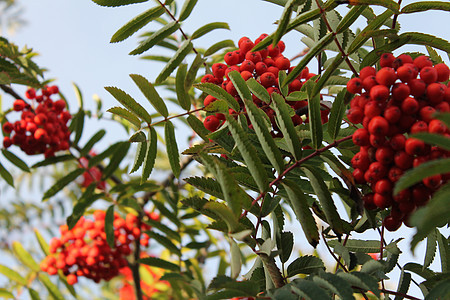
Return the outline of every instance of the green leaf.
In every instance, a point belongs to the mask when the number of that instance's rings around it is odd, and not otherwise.
[[[144,161],[147,151],[147,142],[141,142],[139,143],[138,144],[135,159],[132,169],[130,170],[130,174],[136,172],[140,167]]]
[[[214,44],[207,49],[204,54],[205,57],[209,56],[224,48],[235,47],[235,45],[233,41],[231,40],[224,40]]]
[[[201,121],[195,116],[191,114],[186,119],[189,125],[195,132],[198,136],[202,138],[205,142],[209,142],[207,135],[211,132],[206,129]]]
[[[441,227],[450,222],[450,184],[446,184],[436,191],[432,198],[426,206],[420,208],[412,215],[410,219],[412,225],[417,227],[417,231],[413,238],[411,242],[411,248],[414,249],[418,242],[425,238],[428,235],[437,227]]]
[[[348,12],[342,19],[339,23],[335,31],[337,33],[341,33],[348,29],[358,18],[367,7],[363,5],[359,5],[357,6],[353,6]]]
[[[181,9],[179,18],[178,19],[179,22],[181,22],[188,18],[196,4],[197,4],[198,0],[185,0],[185,1]]]
[[[39,280],[41,281],[48,291],[54,298],[55,299],[62,300],[66,299],[65,298],[60,291],[60,290],[56,285],[52,283],[48,276],[41,272],[39,272],[38,275]]]
[[[268,178],[266,172],[258,155],[256,150],[251,143],[246,133],[234,118],[229,115],[226,115],[226,119],[228,123],[230,131],[236,143],[236,145],[245,162],[246,166],[250,172],[256,183],[261,193],[265,192],[268,188]]]
[[[340,256],[343,259],[346,266],[350,266],[351,262],[351,259],[349,250],[338,241],[334,246],[334,252]]]
[[[301,256],[296,259],[288,266],[287,271],[287,276],[290,277],[294,276],[298,274],[314,274],[319,272],[320,271],[325,269],[325,267],[323,261],[319,258],[315,256],[307,255],[305,256]]]
[[[0,266],[0,273],[7,277],[11,280],[14,281],[20,285],[25,286],[27,286],[28,285],[28,281],[18,273],[15,271],[5,266],[1,265]]]
[[[140,75],[136,74],[130,74],[130,76],[135,83],[153,107],[166,119],[168,115],[168,111],[163,99],[160,96],[153,85],[144,77]]]
[[[135,114],[137,116],[149,124],[151,124],[152,120],[151,117],[147,111],[128,94],[122,90],[116,87],[105,87],[106,90],[117,100],[129,110]]]
[[[93,194],[97,184],[94,181],[92,184],[88,186],[84,192],[81,197],[76,203],[73,209],[73,211],[71,215],[67,218],[67,224],[70,230],[71,229],[73,228],[89,206],[97,200],[101,198],[104,194]]]
[[[449,2],[441,1],[418,1],[420,2],[413,3],[406,5],[401,9],[401,13],[412,13],[424,11],[435,10],[450,11],[450,4]]]
[[[307,238],[308,242],[314,247],[316,247],[319,241],[319,235],[317,226],[314,218],[309,208],[307,200],[303,192],[299,186],[295,183],[291,181],[285,180],[283,182],[283,186],[286,190],[289,198],[289,203],[302,227],[304,233]]]
[[[15,299],[14,295],[10,292],[5,289],[1,288],[0,289],[0,297],[2,297],[4,299]]]
[[[160,268],[169,270],[174,271],[179,271],[180,269],[181,268],[177,265],[169,261],[154,257],[145,257],[147,258],[142,258],[138,260],[139,263],[143,263],[142,264]]]
[[[61,178],[51,187],[44,193],[43,197],[43,201],[48,199],[53,196],[60,191],[66,186],[71,183],[79,176],[85,172],[85,168],[78,168],[67,175]]]
[[[278,246],[278,250],[280,251],[279,256],[280,254],[280,260],[282,263],[286,263],[291,255],[294,243],[294,237],[292,232],[282,232],[280,236],[280,242]],[[278,245],[278,241],[277,239],[277,243]]]
[[[30,253],[25,250],[20,242],[16,241],[12,243],[12,249],[15,256],[26,266],[32,270],[36,272],[40,272],[40,267],[30,254]]]
[[[268,93],[266,88],[265,88],[258,82],[253,78],[251,78],[246,81],[246,83],[247,85],[250,90],[256,97],[260,99],[266,103],[270,103],[270,94]]]
[[[238,245],[237,244],[233,239],[230,239],[231,247],[231,278],[235,279],[239,276],[241,269],[242,265],[241,252]]]
[[[141,54],[159,43],[169,36],[173,33],[180,28],[180,23],[176,22],[177,21],[172,21],[161,28],[155,32],[148,38],[141,43],[138,47],[129,53],[131,55],[136,55]]]
[[[36,238],[39,244],[41,249],[44,253],[45,255],[49,255],[50,254],[49,250],[49,246],[47,242],[46,242],[44,238],[38,230],[39,229],[35,228],[34,231]]]
[[[166,64],[161,72],[155,80],[155,83],[161,83],[169,77],[169,76],[180,64],[183,60],[189,53],[192,49],[193,45],[190,40],[186,40],[180,47],[172,57],[168,63]]]
[[[290,71],[287,77],[283,82],[282,85],[287,85],[293,81],[302,71],[313,58],[318,54],[325,49],[326,46],[334,40],[334,35],[331,33],[329,33],[326,35],[317,42],[313,48],[311,48],[298,64],[292,71]]]
[[[169,237],[176,240],[176,241],[181,242],[181,238],[179,233],[171,229],[167,226],[163,224],[159,221],[151,220],[153,219],[147,219],[149,220],[145,220],[145,223],[151,226],[152,226],[152,232],[154,232],[153,229],[154,228],[164,233]]]
[[[12,176],[2,164],[0,162],[0,174],[1,176],[10,186],[14,187],[14,180]]]
[[[165,133],[166,145],[167,153],[169,160],[169,161],[173,174],[178,178],[180,174],[180,165],[178,147],[173,124],[169,121],[168,120],[165,124]]]
[[[273,37],[272,44],[275,46],[281,39],[286,32],[294,7],[297,3],[296,2],[298,1],[294,0],[289,0],[284,7],[282,14],[278,23],[278,26],[275,32]]]
[[[213,23],[209,23],[199,28],[192,34],[191,39],[192,40],[199,38],[208,33],[216,29],[225,29],[230,30],[228,23],[222,22],[211,22]]]
[[[104,222],[107,244],[112,248],[116,247],[115,246],[114,224],[113,226],[114,219],[114,205],[112,205],[107,209]]]
[[[319,199],[322,208],[328,222],[336,234],[339,235],[343,234],[344,230],[342,221],[337,211],[330,193],[326,184],[317,170],[310,166],[305,166],[301,168],[309,179],[310,183],[313,188],[315,193]]]
[[[30,172],[30,170],[26,163],[21,159],[13,153],[5,149],[2,149],[2,153],[5,158],[7,159],[13,164],[25,172]]]
[[[315,96],[320,93],[320,92],[325,85],[336,70],[344,60],[344,59],[341,55],[337,55],[333,60],[331,64],[325,69],[325,72],[323,72],[319,79],[315,84],[311,93],[311,96]]]
[[[140,131],[135,132],[129,139],[130,142],[135,143],[140,143],[145,142],[147,141],[146,136],[144,132],[140,130]]]
[[[399,8],[400,8],[398,3],[392,0],[358,0],[354,2],[353,1],[352,5],[375,5],[382,6],[389,9],[395,13],[399,14]]]
[[[181,251],[171,240],[164,236],[155,232],[151,231],[147,231],[147,233],[151,239],[156,241],[157,242],[172,253],[176,254],[177,256],[181,256]]]
[[[433,230],[427,237],[427,243],[425,256],[424,261],[423,268],[426,268],[430,266],[433,261],[435,257],[437,245],[437,237],[436,230]]]
[[[227,202],[228,206],[234,214],[236,216],[240,215],[242,207],[242,202],[248,197],[244,191],[240,188],[233,177],[227,169],[218,159],[214,159],[206,154],[204,153],[200,153],[201,161],[206,167],[217,179],[221,187],[224,196],[224,200]]]
[[[445,273],[449,271],[450,258],[448,254],[450,253],[449,245],[447,239],[436,229],[437,240],[439,249],[441,264],[441,272]]]
[[[252,96],[250,90],[247,85],[245,81],[242,77],[238,71],[232,70],[234,71],[229,72],[228,75],[231,81],[238,92],[239,96],[243,99],[252,100]]]
[[[363,240],[349,239],[346,244],[345,246],[348,250],[352,252],[367,253],[379,253],[380,251],[380,241],[374,240]],[[328,242],[329,246],[334,247],[338,242],[334,240],[332,240]]]
[[[397,294],[398,293],[394,299],[395,300],[401,300],[405,298],[399,295],[401,294],[406,295],[407,295],[411,281],[411,274],[409,273],[404,272],[404,269],[402,269],[397,290]]]
[[[41,299],[38,292],[31,288],[29,288],[28,291],[30,296],[32,300],[41,300]]]
[[[343,279],[353,287],[357,287],[362,289],[366,291],[370,291],[373,292],[379,299],[380,292],[378,286],[378,281],[373,277],[367,274],[358,272],[344,273],[346,272],[338,272],[337,276]]]
[[[414,133],[411,137],[419,139],[425,142],[430,145],[437,146],[446,150],[450,151],[450,138],[440,134],[436,134],[423,132]]]
[[[165,10],[162,6],[157,6],[152,8],[137,16],[128,22],[115,32],[110,41],[110,43],[116,43],[124,40],[131,36],[140,29],[146,25],[153,20],[157,18],[163,14]]]
[[[315,149],[319,149],[321,146],[323,138],[323,133],[321,116],[320,105],[320,95],[317,95],[309,99],[308,104],[309,125],[312,143],[312,147]]]
[[[417,263],[408,263],[403,266],[403,270],[408,271],[410,271],[424,278],[425,279],[429,279],[434,276],[436,275],[436,273],[428,268],[425,268],[424,270],[423,266]]]
[[[196,87],[196,88],[220,100],[224,100],[228,103],[229,107],[235,110],[235,111],[239,111],[240,109],[239,105],[235,98],[225,91],[225,90],[218,86],[212,83],[203,83],[201,84],[197,84],[193,86]]]
[[[386,11],[379,15],[366,26],[355,38],[348,48],[347,53],[351,54],[361,48],[370,37],[368,35],[367,37],[367,32],[380,28],[385,22],[386,20],[392,16],[394,12],[391,10],[386,10]]]
[[[77,144],[81,138],[84,126],[85,118],[85,111],[81,109],[75,114],[75,115],[72,120],[71,124],[70,124],[69,129],[72,133],[76,133],[73,141],[74,144]]]
[[[444,299],[448,299],[450,296],[450,279],[446,279],[436,284],[429,292],[427,296],[426,294],[425,300]]]
[[[246,108],[247,114],[253,126],[253,128],[256,134],[265,154],[279,175],[283,172],[284,167],[284,163],[282,155],[280,151],[276,145],[270,133],[263,116],[262,117],[262,112],[252,101],[244,99],[244,103]]]
[[[442,174],[442,170],[450,170],[450,157],[445,159],[439,159],[431,161],[426,162],[410,170],[406,171],[396,183],[394,190],[394,195],[403,190],[419,182],[425,178],[438,174]]]
[[[142,171],[141,184],[143,184],[147,180],[151,173],[153,169],[156,158],[157,152],[157,135],[156,130],[152,127],[149,128],[150,132],[149,140],[147,143],[147,147],[146,145],[147,150],[144,161],[144,165]]]
[[[313,276],[313,281],[323,286],[329,290],[333,293],[338,295],[342,299],[355,299],[353,295],[353,290],[348,282],[342,278],[332,273],[320,272],[318,276]]]
[[[76,159],[75,158],[73,155],[69,154],[65,155],[63,155],[46,158],[46,159],[31,166],[31,168],[36,168],[44,166],[46,166],[54,164],[61,162],[72,160]]]
[[[178,69],[177,71],[176,78],[176,88],[177,98],[178,102],[183,109],[188,110],[190,109],[191,105],[190,97],[188,93],[188,89],[186,89],[185,85],[187,69],[187,64],[181,64]]]
[[[141,124],[141,122],[137,116],[126,109],[125,109],[121,107],[114,107],[107,110],[107,111],[127,120],[135,126],[135,127],[140,128]]]
[[[336,97],[333,102],[332,108],[331,108],[329,120],[327,124],[328,124],[328,133],[333,140],[335,140],[338,135],[341,128],[343,116],[344,116],[346,110],[346,106],[344,102],[346,91],[342,90]]]
[[[106,133],[107,132],[103,129],[101,129],[95,134],[90,139],[81,150],[80,153],[81,156],[84,156],[89,153],[89,152],[96,143],[101,140]]]
[[[320,286],[313,282],[309,280],[300,279],[296,279],[291,285],[292,292],[302,297],[301,299],[327,300],[333,299],[320,287]],[[286,296],[280,294],[280,298],[274,298],[277,299],[285,299]]]
[[[102,180],[104,180],[108,178],[115,172],[126,155],[130,147],[130,143],[128,142],[122,142],[115,150],[112,155],[110,159],[109,163],[102,173]]]
[[[95,3],[101,6],[110,7],[116,7],[120,6],[133,4],[138,3],[146,2],[149,0],[91,0]]]
[[[78,85],[73,82],[72,81],[72,86],[74,90],[79,106],[80,112],[84,106],[84,102],[82,93]]]
[[[284,139],[288,147],[290,153],[294,156],[295,160],[299,160],[302,155],[301,147],[301,143],[297,134],[295,128],[288,111],[287,105],[283,97],[277,93],[272,93],[273,104],[273,108],[276,114],[276,118],[278,122],[278,125],[282,133],[283,133]]]
[[[188,177],[190,178],[185,178],[184,181],[202,191],[217,198],[224,199],[224,196],[221,189],[220,185],[217,181],[212,178],[208,177]]]

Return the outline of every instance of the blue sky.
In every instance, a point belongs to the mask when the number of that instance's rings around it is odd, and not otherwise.
[[[35,0],[33,1],[21,1],[24,8],[24,18],[29,22],[14,35],[6,36],[20,46],[27,45],[41,54],[36,59],[39,65],[48,69],[47,77],[56,79],[56,83],[72,104],[76,104],[71,82],[75,82],[82,90],[88,107],[94,107],[89,101],[93,94],[97,94],[104,100],[104,110],[117,104],[105,90],[104,86],[114,85],[136,96],[140,95],[128,75],[132,73],[140,74],[152,80],[157,76],[163,65],[143,60],[126,54],[137,46],[137,38],[133,37],[121,43],[110,45],[109,40],[114,32],[134,16],[154,5],[154,1],[120,8],[103,8],[88,0]],[[272,33],[276,28],[274,23],[282,12],[281,7],[259,0],[233,0],[223,1],[199,0],[198,5],[194,8],[193,17],[187,20],[184,28],[189,34],[206,23],[221,21],[230,23],[231,31],[218,30],[196,41],[194,46],[207,48],[219,39],[233,39],[236,43],[240,37],[247,36],[254,39],[262,33]],[[399,17],[403,31],[416,31],[437,35],[446,40],[450,40],[449,14],[444,12],[426,12],[413,15],[403,15]],[[284,40],[287,45],[287,57],[292,56],[301,51],[304,46],[299,40],[302,35],[290,34]],[[403,48],[407,51],[425,51],[423,46]],[[400,234],[406,236],[412,234],[409,229]],[[387,234],[388,240],[395,238],[395,234]],[[153,48],[148,54],[159,54]],[[154,29],[154,25],[147,25],[148,30]],[[407,247],[406,242],[402,242],[403,247]],[[402,1],[406,4],[414,1]],[[448,62],[448,56],[443,58]],[[8,96],[4,101],[8,103]],[[112,133],[117,138],[116,132]],[[123,139],[127,138],[124,134]]]

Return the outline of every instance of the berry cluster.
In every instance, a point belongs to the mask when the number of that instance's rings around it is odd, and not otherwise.
[[[81,187],[87,187],[94,182],[98,183],[97,184],[97,188],[103,190],[107,189],[106,188],[106,183],[105,181],[101,181],[102,175],[102,174],[101,170],[97,167],[96,166],[89,168],[89,162],[88,158],[84,157],[80,157],[80,166],[86,169],[86,170],[82,175],[82,179],[80,183]],[[91,157],[92,157],[96,155],[94,151],[89,153]]]
[[[419,140],[409,136],[419,132],[427,132],[449,136],[449,130],[443,122],[432,117],[436,111],[450,112],[450,88],[442,83],[449,80],[450,70],[444,63],[434,65],[428,56],[420,56],[414,59],[406,53],[396,57],[390,53],[384,53],[380,58],[380,71],[370,66],[361,69],[359,77],[353,78],[347,83],[347,90],[353,94],[360,94],[352,98],[347,116],[349,121],[355,124],[361,123],[363,127],[356,130],[353,136],[353,142],[360,147],[360,151],[352,158],[353,174],[356,182],[362,184],[368,183],[373,191],[364,196],[365,206],[369,209],[382,209],[391,208],[390,213],[384,220],[385,227],[391,231],[397,230],[403,223],[407,224],[409,216],[416,208],[425,205],[433,193],[450,178],[450,174],[436,175],[425,179],[420,183],[402,191],[394,197],[392,192],[394,185],[404,172],[427,161],[450,156],[449,152],[437,147],[428,145]]]
[[[282,54],[285,49],[285,44],[282,40],[274,47],[271,45],[262,50],[254,52],[250,51],[253,47],[266,38],[268,34],[263,34],[254,41],[246,37],[242,37],[238,43],[239,49],[225,54],[224,59],[225,63],[214,63],[212,66],[212,74],[207,74],[201,78],[202,83],[208,82],[219,85],[231,95],[233,96],[240,105],[241,111],[245,110],[243,103],[239,96],[237,91],[233,84],[228,77],[228,73],[234,70],[238,71],[245,80],[252,78],[256,79],[267,90],[269,94],[276,93],[280,93],[278,78],[280,70],[288,74],[294,67],[289,59]],[[305,81],[315,76],[317,74],[309,73],[309,69],[305,66],[300,75],[289,84],[289,93],[300,90]],[[217,130],[223,123],[225,119],[223,114],[218,113],[207,116],[204,121],[205,128],[212,132]],[[269,105],[254,95],[252,95],[254,103],[263,109],[270,119],[275,131],[279,131],[275,119],[275,112]],[[307,101],[289,101],[288,104],[296,111],[307,106]],[[206,106],[217,100],[214,96],[208,95],[204,100],[204,105]],[[299,114],[292,117],[292,120],[296,126],[300,124],[304,121]],[[322,111],[322,122],[327,123],[329,110]],[[235,115],[239,113],[230,108],[229,113]]]
[[[115,212],[113,225],[114,227],[115,247],[111,248],[106,241],[105,224],[105,212],[101,210],[94,211],[94,220],[85,219],[83,216],[70,231],[67,225],[62,225],[60,228],[61,237],[52,239],[49,246],[49,250],[50,254],[40,264],[41,270],[55,276],[59,268],[67,278],[68,284],[75,284],[79,276],[83,276],[93,280],[97,283],[103,279],[108,281],[119,274],[120,269],[128,266],[126,256],[132,253],[131,245],[135,240],[140,239],[141,246],[147,246],[149,242],[149,236],[142,232],[150,229],[150,225],[142,224],[139,228],[138,223],[138,218],[132,214],[128,214],[124,220]],[[158,215],[154,213],[150,213],[146,215],[152,219],[159,219]]]
[[[21,99],[15,100],[13,104],[13,110],[17,112],[21,112],[21,119],[12,123],[6,121],[3,125],[3,131],[6,135],[3,140],[3,146],[7,148],[14,144],[20,147],[22,151],[29,155],[40,154],[44,153],[45,157],[53,157],[56,151],[69,149],[69,142],[70,132],[67,126],[67,122],[71,119],[71,114],[65,110],[67,104],[62,99],[54,101],[50,97],[59,93],[58,86],[51,86],[42,89],[40,95],[37,95],[35,90],[31,88],[26,91],[26,98],[32,101],[32,106]]]

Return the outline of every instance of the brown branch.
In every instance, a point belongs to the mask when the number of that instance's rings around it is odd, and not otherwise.
[[[324,21],[328,31],[332,33],[334,37],[334,40],[342,56],[351,70],[355,76],[358,76],[358,73],[352,64],[348,57],[348,55],[343,48],[341,44],[338,40],[337,37],[337,33],[334,32],[326,17],[326,11],[321,7],[320,2],[316,0],[317,5],[321,12],[321,16]]]
[[[420,299],[409,295],[394,291],[388,290],[384,288],[383,287],[380,291],[384,293],[394,295],[403,297],[408,299],[415,300],[420,300]]]
[[[15,92],[12,88],[6,85],[2,84],[0,84],[0,88],[6,93],[10,95],[16,99],[19,99],[24,100],[20,95]]]
[[[310,159],[317,156],[326,151],[337,146],[338,145],[343,142],[351,139],[353,135],[350,135],[338,140],[337,140],[330,144],[322,148],[317,150],[311,154],[297,161],[292,165],[286,169],[275,179],[271,182],[269,184],[269,188],[277,184],[291,171]],[[257,198],[253,200],[249,209],[247,209],[241,214],[240,219],[245,218],[248,213],[249,210],[261,199],[268,193],[266,192],[261,192]]]
[[[393,21],[391,28],[394,29],[395,29],[396,24],[397,20],[399,14],[394,14]],[[399,0],[398,2],[399,6],[399,8],[402,2],[402,0]]]

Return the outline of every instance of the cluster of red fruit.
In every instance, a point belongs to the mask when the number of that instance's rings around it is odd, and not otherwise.
[[[3,131],[6,135],[3,140],[3,145],[6,149],[13,144],[19,146],[26,154],[31,155],[44,153],[45,157],[53,157],[56,151],[69,149],[69,142],[70,132],[66,124],[71,118],[71,114],[65,110],[66,104],[63,99],[52,101],[51,96],[59,93],[58,86],[50,86],[45,88],[41,89],[41,94],[37,95],[35,89],[31,88],[26,91],[26,98],[32,101],[32,106],[21,99],[15,100],[13,104],[13,110],[17,112],[22,112],[21,119],[13,123],[7,121],[3,125]]]
[[[241,111],[245,111],[245,107],[228,75],[228,73],[234,70],[238,71],[245,80],[252,78],[256,79],[267,90],[269,94],[276,93],[280,93],[278,78],[280,70],[288,74],[295,67],[291,65],[290,60],[282,54],[285,49],[285,45],[282,40],[275,46],[270,45],[262,50],[254,52],[250,51],[252,48],[266,38],[268,34],[263,34],[254,41],[246,37],[242,37],[238,43],[239,49],[225,54],[224,59],[225,63],[214,63],[212,66],[212,74],[206,74],[201,80],[202,83],[208,82],[219,85],[226,91],[235,98],[240,105]],[[309,73],[309,69],[305,66],[300,75],[289,84],[289,93],[300,90],[305,81],[315,76],[317,74]],[[217,130],[223,123],[225,119],[224,114],[216,113],[206,117],[204,121],[205,128],[212,132]],[[269,117],[275,130],[279,132],[275,119],[275,112],[268,104],[264,102],[256,96],[252,94],[253,102],[264,110]],[[289,101],[288,104],[296,111],[303,107],[307,106],[307,101]],[[218,99],[209,94],[204,100],[204,105],[207,106]],[[300,115],[293,115],[292,120],[295,125],[300,125],[303,121]],[[327,122],[329,110],[322,111],[322,123]],[[229,113],[232,115],[239,113],[230,108]]]
[[[150,229],[150,225],[142,224],[139,228],[138,223],[138,218],[132,214],[127,214],[125,220],[115,212],[113,224],[114,228],[115,244],[114,249],[107,244],[105,229],[105,212],[97,209],[94,213],[94,220],[90,220],[82,217],[70,231],[67,225],[62,225],[60,228],[61,237],[52,239],[49,246],[49,250],[50,254],[40,264],[41,270],[51,275],[56,275],[59,268],[67,278],[68,284],[75,284],[78,280],[78,276],[83,276],[93,280],[97,283],[103,279],[108,281],[119,274],[120,269],[128,266],[126,256],[132,253],[131,245],[135,240],[140,239],[141,246],[147,246],[149,242],[149,236],[142,232]],[[158,221],[159,217],[156,213],[148,213],[147,217]]]
[[[80,157],[80,166],[86,169],[86,170],[82,175],[81,186],[86,188],[87,187],[94,182],[98,183],[97,184],[97,188],[103,190],[107,189],[106,188],[106,182],[101,180],[102,176],[102,174],[101,170],[97,167],[96,166],[89,168],[89,162],[88,158],[84,157]],[[96,155],[96,153],[92,151],[88,154],[92,157]]]
[[[420,183],[402,191],[393,197],[393,187],[404,172],[427,161],[450,156],[450,152],[435,146],[431,146],[409,135],[425,132],[449,136],[449,130],[443,122],[433,118],[434,112],[450,112],[450,88],[441,82],[449,81],[450,69],[443,63],[434,65],[428,56],[420,56],[414,59],[406,53],[396,57],[390,53],[385,53],[380,57],[380,71],[370,66],[361,69],[359,77],[353,78],[347,83],[347,90],[353,94],[359,94],[351,100],[347,116],[349,121],[355,124],[361,123],[363,127],[356,130],[353,136],[353,142],[360,147],[360,151],[352,158],[353,174],[356,182],[362,184],[368,183],[373,191],[364,196],[365,206],[369,209],[382,209],[391,208],[390,213],[384,220],[385,227],[391,231],[397,230],[403,222],[407,225],[409,215],[418,207],[425,205],[436,190],[450,178],[450,174],[436,175],[425,179]]]

